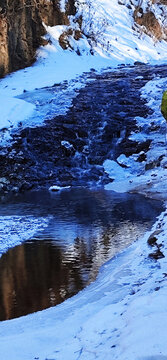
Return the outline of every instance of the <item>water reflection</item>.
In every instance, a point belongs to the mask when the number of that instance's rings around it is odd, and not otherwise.
[[[8,252],[2,256],[0,264],[0,280],[1,284],[0,291],[0,320],[7,319],[20,316],[24,314],[31,313],[37,310],[41,310],[54,305],[58,304],[68,297],[73,295],[85,286],[85,282],[79,269],[81,265],[88,261],[88,256],[80,253],[80,257],[73,255],[73,261],[66,260],[66,256],[58,246],[53,246],[52,242],[46,241],[34,241],[36,242],[27,243],[9,250]]]
[[[152,224],[162,209],[162,204],[156,201],[151,201],[138,195],[118,194],[106,191],[94,191],[78,189],[52,195],[47,192],[36,192],[17,196],[1,202],[0,216],[26,215],[45,216],[51,215],[50,223],[45,230],[23,244],[11,249],[0,258],[0,320],[10,319],[50,307],[60,303],[75,294],[96,278],[99,268],[104,262],[112,257],[119,251],[144,233]]]

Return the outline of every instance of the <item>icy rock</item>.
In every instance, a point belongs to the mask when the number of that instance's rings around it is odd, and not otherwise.
[[[154,159],[156,160],[151,161],[147,163],[146,162],[145,169],[146,171],[152,169],[156,168],[160,166],[160,162],[159,159]]]
[[[9,154],[9,158],[12,159],[14,158],[16,154],[16,150],[14,148]]]
[[[19,188],[18,186],[13,186],[15,187],[12,187],[11,191],[15,193],[18,193],[20,189]]]
[[[143,79],[143,76],[138,76],[134,79],[137,80]]]
[[[70,186],[66,186],[62,187],[60,186],[54,185],[50,187],[49,190],[50,191],[56,192],[61,191],[66,189],[70,189],[72,187]]]
[[[1,178],[0,179],[0,184],[9,184],[11,182],[8,180],[4,177],[3,177]]]
[[[61,140],[61,145],[63,148],[66,155],[67,156],[69,156],[74,155],[75,151],[73,146],[74,145],[70,144],[70,142],[63,140],[62,142]]]
[[[113,160],[110,160],[108,159],[104,161],[103,166],[104,166],[105,172],[107,172],[110,178],[115,178],[117,176],[120,178],[118,179],[123,179],[125,176],[125,169],[124,169],[117,163]]]
[[[73,149],[73,145],[71,144],[67,141],[63,140],[62,142],[61,140],[61,145],[67,149],[70,150],[68,149]]]
[[[163,231],[160,229],[156,230],[149,236],[149,237],[147,241],[150,246],[154,246],[157,245],[157,239],[158,241],[157,235],[158,235]]]
[[[160,164],[162,168],[167,168],[167,157],[164,157],[161,162]]]
[[[5,156],[8,154],[8,150],[7,149],[4,149],[0,150],[0,156],[4,157]]]
[[[138,158],[137,159],[138,162],[141,162],[146,161],[147,157],[144,151],[141,151],[139,154]]]
[[[130,167],[129,160],[126,156],[125,154],[121,154],[117,159],[117,161],[120,166],[129,167]]]
[[[126,0],[118,0],[118,4],[121,5],[125,5],[126,4]]]

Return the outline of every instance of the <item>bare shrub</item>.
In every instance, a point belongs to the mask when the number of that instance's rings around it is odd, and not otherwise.
[[[87,39],[91,48],[91,52],[93,53],[94,52],[94,48],[99,42],[103,48],[107,47],[104,35],[108,25],[108,21],[107,20],[104,16],[100,15],[99,14],[98,9],[95,2],[91,0],[77,0],[76,2],[76,6],[79,10],[80,9],[78,17],[76,17],[76,20],[79,25],[80,29],[82,33]]]

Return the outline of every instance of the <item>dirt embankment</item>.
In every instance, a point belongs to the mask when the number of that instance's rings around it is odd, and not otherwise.
[[[152,0],[145,9],[143,6],[143,0],[138,0],[138,4],[135,8],[133,15],[135,24],[138,28],[141,34],[145,33],[152,37],[156,41],[167,40],[167,24],[166,20],[167,14],[167,0]]]

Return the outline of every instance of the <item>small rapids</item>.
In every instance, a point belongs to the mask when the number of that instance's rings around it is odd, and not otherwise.
[[[75,83],[68,87],[68,83],[56,84],[50,88],[37,89],[32,92],[25,92],[20,98],[36,104],[36,112],[28,125],[22,124],[18,132],[13,133],[13,141],[7,149],[0,149],[0,171],[7,182],[1,185],[2,191],[23,191],[33,189],[45,189],[53,185],[66,186],[97,186],[102,187],[112,181],[105,172],[103,165],[106,159],[115,160],[122,154],[128,157],[133,154],[137,154],[136,162],[142,161],[140,156],[141,152],[147,153],[151,143],[151,138],[140,141],[130,140],[130,134],[140,131],[136,123],[136,117],[146,118],[153,111],[146,105],[146,99],[141,98],[140,89],[150,80],[155,78],[155,76],[162,77],[166,75],[166,66],[151,66],[140,64],[130,68],[122,67],[112,71],[108,70],[99,75],[93,70],[90,74],[86,74]]]

